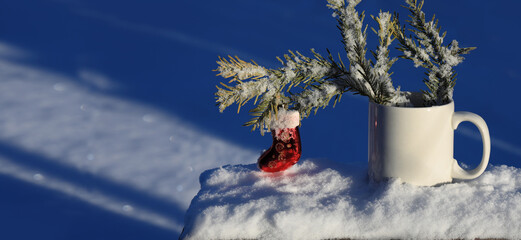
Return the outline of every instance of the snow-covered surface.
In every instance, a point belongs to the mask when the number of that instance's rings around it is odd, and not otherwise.
[[[194,199],[187,213],[183,238],[188,239],[328,239],[332,238],[383,239],[395,238],[410,239],[502,238],[521,239],[521,169],[505,166],[492,166],[479,178],[471,181],[451,183],[436,187],[418,187],[403,183],[398,179],[380,183],[372,183],[368,181],[364,164],[340,164],[322,160],[304,160],[285,172],[276,174],[262,173],[255,169],[255,165],[229,165],[204,172],[201,176],[201,190]]]

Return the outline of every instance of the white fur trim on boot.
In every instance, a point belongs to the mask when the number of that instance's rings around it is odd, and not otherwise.
[[[300,116],[298,111],[294,110],[292,110],[280,109],[277,114],[277,118],[273,117],[271,120],[270,126],[271,130],[287,128],[294,128],[298,126],[300,122]]]

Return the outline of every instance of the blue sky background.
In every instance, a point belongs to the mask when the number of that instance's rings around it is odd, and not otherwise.
[[[271,0],[253,1],[247,0],[197,1],[179,0],[127,1],[73,0],[0,0],[0,42],[24,52],[29,57],[17,58],[4,58],[11,63],[51,72],[73,80],[75,85],[90,93],[104,95],[150,107],[183,121],[182,128],[187,127],[253,152],[259,153],[270,145],[271,139],[240,125],[251,118],[245,110],[237,115],[234,106],[221,114],[215,104],[215,86],[224,79],[215,76],[217,56],[236,55],[246,60],[251,59],[264,66],[280,67],[276,58],[294,49],[310,57],[310,47],[325,55],[328,48],[333,54],[339,52],[346,62],[335,20],[326,6],[326,1],[312,0]],[[430,0],[425,3],[424,10],[429,18],[435,13],[443,30],[447,31],[446,42],[456,38],[463,47],[478,46],[456,70],[459,74],[454,95],[457,111],[470,111],[482,116],[488,124],[492,139],[491,164],[521,167],[521,132],[519,98],[521,86],[519,17],[518,10],[521,6],[520,1]],[[171,239],[179,234],[178,230],[159,228],[105,211],[58,193],[0,175],[2,198],[0,223],[9,227],[5,233],[9,236],[38,237],[42,239],[90,239],[115,239],[121,237],[128,239]],[[335,108],[328,108],[302,121],[303,158],[325,158],[340,162],[364,162],[367,158],[367,98],[346,95]],[[481,155],[481,143],[476,128],[469,123],[463,123],[456,135],[455,158],[471,166],[477,165]],[[415,91],[423,89],[423,70],[414,68],[411,62],[399,60],[393,68],[393,80],[405,90]],[[18,157],[17,162],[43,157],[33,151],[49,147],[44,145],[19,146],[8,138],[2,138],[5,147],[0,147],[0,154]],[[404,2],[395,0],[364,0],[357,9],[365,10],[367,15],[377,15],[379,10],[400,12],[402,24],[407,19],[407,12],[399,6]],[[161,209],[173,212],[167,216],[182,224],[183,203]],[[369,31],[368,47],[371,51],[377,44],[374,35]],[[103,182],[91,186],[107,190]],[[64,130],[56,127],[55,134],[65,134]],[[122,147],[119,151],[132,151],[132,147]],[[20,92],[17,97],[26,98],[28,93]],[[103,77],[88,78],[93,72]],[[368,16],[365,22],[376,26]],[[152,198],[142,200],[151,206]],[[219,163],[238,163],[221,159]],[[120,196],[136,197],[137,193]],[[21,147],[25,151],[17,152],[16,147]],[[192,161],[188,156],[182,161]],[[253,163],[250,158],[243,163]]]

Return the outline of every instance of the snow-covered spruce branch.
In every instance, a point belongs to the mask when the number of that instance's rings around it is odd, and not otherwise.
[[[389,54],[389,47],[394,39],[392,32],[394,28],[394,20],[389,12],[380,12],[378,17],[370,16],[378,23],[379,27],[377,32],[374,28],[373,31],[379,36],[379,45],[376,52],[372,51],[373,56],[376,61],[372,69],[372,76],[376,78],[375,82],[376,86],[376,91],[375,102],[384,104],[387,103],[392,103],[394,104],[400,102],[399,97],[400,97],[399,90],[395,89],[391,77],[391,73],[389,73],[391,67],[397,60],[397,58],[390,59]]]
[[[229,83],[218,86],[217,101],[221,112],[235,102],[238,106],[238,110],[254,97],[255,108],[249,112],[255,117],[244,125],[260,129],[262,133],[270,128],[270,121],[280,108],[298,110],[301,117],[308,117],[313,110],[316,114],[318,109],[328,106],[334,97],[335,103],[348,91],[365,96],[375,103],[386,105],[409,106],[412,93],[402,93],[399,88],[394,88],[389,70],[398,58],[389,58],[389,47],[396,38],[399,42],[398,50],[403,52],[402,58],[411,59],[416,67],[422,66],[427,69],[428,79],[423,79],[429,91],[423,91],[424,105],[439,105],[451,102],[456,75],[453,68],[463,61],[462,55],[468,53],[475,48],[460,48],[455,40],[446,46],[442,43],[446,34],[441,35],[437,20],[426,21],[422,9],[423,3],[416,0],[405,0],[411,13],[410,30],[415,36],[406,36],[406,29],[400,25],[397,14],[393,16],[388,12],[380,12],[377,17],[371,16],[378,24],[378,30],[372,29],[379,36],[379,44],[376,51],[371,51],[374,61],[366,58],[367,26],[363,27],[364,13],[358,13],[355,8],[362,0],[346,0],[327,0],[329,8],[333,9],[333,16],[337,18],[349,64],[346,68],[339,55],[339,62],[335,61],[331,55],[326,59],[312,50],[315,58],[309,58],[297,52],[291,52],[282,59],[278,58],[284,67],[277,69],[267,69],[253,62],[249,63],[237,58],[219,59],[218,75],[231,79]]]
[[[344,0],[328,0],[328,7],[332,8],[334,12],[333,16],[337,17],[338,25],[342,35],[345,50],[350,63],[350,76],[348,84],[350,88],[354,93],[366,96],[371,100],[377,103],[384,104],[391,104],[399,95],[393,86],[392,81],[388,72],[390,68],[397,59],[389,59],[389,52],[388,48],[393,41],[392,32],[394,21],[391,14],[387,12],[380,12],[379,17],[371,17],[379,23],[378,31],[374,30],[378,35],[381,40],[376,52],[372,52],[375,59],[376,63],[366,58],[367,47],[366,49],[367,27],[363,28],[364,13],[358,13],[355,8],[362,0],[349,0],[347,7]]]
[[[255,117],[244,124],[247,126],[253,126],[253,130],[259,128],[262,133],[270,128],[271,117],[275,116],[280,107],[288,108],[293,104],[291,98],[285,95],[297,96],[303,92],[308,88],[322,83],[326,79],[339,75],[342,70],[338,64],[330,62],[312,50],[315,58],[310,58],[303,55],[298,52],[284,55],[284,59],[278,58],[284,67],[277,69],[267,69],[261,66],[252,61],[252,63],[246,62],[237,57],[221,58],[217,62],[219,66],[216,70],[222,76],[226,78],[232,78],[228,84],[221,83],[216,94],[217,101],[221,112],[234,103],[238,104],[238,111],[250,100],[255,98],[254,104],[256,107],[249,112]],[[301,107],[293,107],[301,113],[305,113],[309,106],[298,105]],[[291,93],[291,89],[300,89],[299,93]],[[230,83],[235,83],[235,86],[229,86]]]
[[[346,84],[346,81],[342,79],[335,79],[331,81],[325,81],[321,84],[317,85],[312,85],[308,88],[297,95],[292,96],[291,99],[294,105],[294,108],[298,110],[301,116],[307,117],[313,112],[316,114],[319,108],[326,108],[334,97],[334,106],[341,99],[342,94],[349,90],[349,88]]]
[[[267,78],[269,70],[253,62],[253,63],[246,62],[238,58],[229,57],[229,60],[219,57],[218,63],[219,67],[214,71],[218,71],[220,76],[231,79],[229,83],[237,82],[238,84],[233,87],[221,82],[221,86],[217,86],[218,90],[216,94],[220,112],[223,112],[228,107],[234,103],[238,103],[238,113],[241,107],[253,98],[257,98],[265,93],[271,86]],[[257,81],[243,81],[249,79],[255,80]]]
[[[332,98],[335,98],[335,104],[339,101],[344,93],[350,90],[350,86],[346,83],[350,82],[350,75],[345,66],[341,60],[337,63],[333,58],[330,52],[328,50],[328,58],[327,60],[317,53],[312,49],[316,59],[320,61],[327,70],[327,74],[323,74],[321,78],[315,78],[311,81],[305,81],[303,86],[299,87],[303,90],[295,94],[291,93],[290,99],[292,104],[292,109],[299,111],[301,117],[309,117],[312,112],[317,113],[318,109],[327,107]]]
[[[456,74],[453,68],[462,62],[464,58],[461,55],[468,53],[476,47],[460,48],[456,39],[447,45],[442,45],[447,32],[440,35],[441,28],[438,25],[438,20],[433,16],[432,20],[427,22],[425,19],[425,14],[422,10],[424,1],[419,2],[416,0],[406,0],[406,8],[411,12],[409,23],[412,27],[411,32],[415,34],[415,38],[406,36],[406,29],[397,22],[394,33],[400,44],[398,49],[405,54],[401,57],[412,60],[416,67],[422,66],[427,69],[427,73],[428,79],[423,80],[430,91],[424,91],[424,100],[426,105],[439,105],[451,102],[453,99],[453,92],[456,79]]]

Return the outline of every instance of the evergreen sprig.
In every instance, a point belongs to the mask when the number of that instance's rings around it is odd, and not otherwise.
[[[327,107],[334,98],[334,106],[346,91],[365,96],[375,103],[386,105],[405,105],[409,103],[408,94],[401,93],[399,87],[394,89],[390,69],[397,59],[389,57],[389,48],[395,39],[399,42],[398,50],[404,54],[398,57],[413,60],[415,67],[426,67],[428,79],[423,79],[429,91],[423,91],[424,95],[425,105],[441,105],[451,101],[456,77],[454,67],[463,61],[463,55],[476,48],[459,48],[458,42],[454,40],[449,45],[442,45],[447,33],[440,34],[441,29],[434,16],[431,21],[425,21],[425,14],[422,10],[423,1],[405,0],[407,7],[411,14],[408,23],[412,28],[408,30],[415,36],[406,36],[405,26],[401,26],[398,15],[380,11],[378,16],[371,16],[378,24],[378,29],[371,28],[379,38],[379,44],[375,51],[371,51],[373,59],[366,58],[367,48],[367,27],[363,23],[365,16],[364,12],[359,13],[355,8],[362,0],[346,0],[327,0],[329,8],[333,9],[333,14],[337,20],[349,64],[346,68],[339,54],[337,62],[328,50],[328,58],[323,57],[312,49],[313,58],[306,57],[298,52],[291,51],[282,58],[277,58],[283,66],[277,69],[268,69],[259,65],[253,61],[247,62],[237,57],[219,58],[217,72],[225,78],[231,79],[227,84],[221,83],[216,94],[217,101],[221,112],[234,103],[238,104],[238,111],[253,98],[255,107],[249,112],[255,117],[243,125],[261,129],[261,134],[270,129],[271,119],[277,115],[277,111],[281,108],[298,110],[302,117],[308,117],[313,111],[316,115],[317,109]]]
[[[410,12],[410,20],[407,21],[412,28],[408,30],[416,36],[406,36],[406,31],[405,26],[402,27],[398,21],[398,15],[394,15],[397,23],[393,32],[394,36],[398,39],[400,45],[397,49],[403,52],[402,58],[413,60],[416,68],[420,66],[427,69],[426,75],[428,76],[424,81],[429,91],[423,91],[424,95],[424,100],[426,105],[439,105],[448,103],[453,100],[453,92],[456,79],[456,74],[453,68],[461,63],[464,58],[460,55],[467,54],[476,47],[460,48],[456,39],[447,45],[442,45],[447,32],[440,35],[441,29],[438,25],[438,20],[433,16],[431,21],[425,21],[425,14],[422,10],[424,1],[419,2],[416,0],[406,0],[406,7]]]
[[[254,131],[257,128],[261,129],[261,134],[265,130],[269,130],[271,118],[275,116],[280,107],[287,108],[294,105],[304,116],[308,116],[311,109],[321,106],[305,105],[296,103],[296,99],[301,95],[292,92],[293,88],[301,92],[305,89],[316,87],[321,87],[325,80],[337,76],[342,70],[342,66],[323,57],[312,49],[315,58],[307,57],[298,52],[289,51],[289,54],[284,55],[284,59],[278,58],[284,67],[277,69],[267,69],[258,65],[253,61],[250,63],[244,61],[237,57],[219,58],[217,70],[222,77],[231,78],[230,83],[235,83],[234,87],[223,83],[217,89],[216,97],[221,112],[234,103],[238,103],[238,110],[254,97],[256,107],[250,111],[251,115],[255,117],[243,125],[247,126],[252,126]],[[302,96],[300,102],[304,102],[306,98],[310,96],[310,90]],[[342,94],[335,91],[335,95]]]
[[[396,98],[397,91],[394,88],[388,71],[396,59],[389,59],[389,52],[388,48],[394,39],[392,33],[394,22],[390,13],[381,11],[378,17],[371,16],[379,25],[378,31],[374,30],[378,35],[380,39],[380,44],[375,52],[371,50],[376,62],[366,58],[367,46],[366,48],[367,30],[367,26],[363,27],[363,21],[365,17],[364,12],[358,13],[355,8],[362,0],[350,0],[346,7],[344,0],[328,0],[328,5],[334,12],[334,16],[337,16],[338,27],[341,32],[342,40],[350,65],[350,78],[346,78],[350,89],[353,93],[366,96],[373,101],[380,104],[389,104],[392,99]]]
[[[238,103],[238,108],[237,112],[239,112],[241,107],[250,100],[255,97],[255,102],[257,102],[257,98],[265,93],[268,88],[269,81],[268,83],[265,78],[268,74],[268,70],[260,66],[254,62],[252,63],[245,62],[237,57],[234,58],[229,56],[229,59],[219,57],[218,65],[220,66],[214,71],[219,71],[219,75],[225,78],[232,78],[228,83],[237,83],[236,86],[228,86],[227,84],[220,82],[221,86],[217,86],[218,90],[216,94],[218,99],[220,112],[223,112],[226,108],[234,103]],[[248,79],[258,80],[256,81],[243,81]]]
[[[302,91],[297,94],[291,94],[290,100],[293,105],[292,108],[298,110],[302,117],[309,117],[312,112],[317,113],[318,109],[327,107],[332,99],[334,98],[334,106],[339,101],[344,93],[350,90],[348,83],[350,75],[342,61],[336,62],[328,50],[329,55],[327,60],[316,53],[314,53],[328,68],[327,74],[324,75],[323,78],[310,82],[306,83]]]

